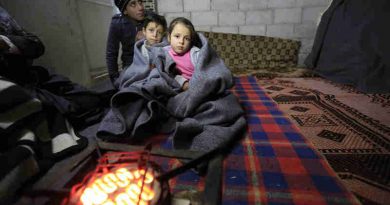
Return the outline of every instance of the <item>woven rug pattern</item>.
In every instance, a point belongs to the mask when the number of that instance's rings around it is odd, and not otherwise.
[[[364,204],[388,204],[390,193],[390,95],[380,94],[367,94],[359,92],[348,86],[341,85],[319,78],[276,78],[272,79],[257,79],[259,83],[278,105],[279,109],[284,112],[308,140],[312,142],[317,150],[324,155],[328,162],[341,178],[343,182],[357,197]]]
[[[240,77],[235,79],[235,87],[231,90],[237,97],[244,110],[248,125],[245,136],[236,144],[224,161],[222,177],[223,185],[222,204],[226,205],[233,204],[313,204],[317,205],[326,204],[359,204],[355,196],[342,184],[341,180],[331,168],[324,158],[300,132],[290,120],[278,109],[277,105],[257,82],[255,77]],[[188,171],[169,181],[173,193],[194,193],[198,190],[204,189],[204,178],[199,176],[192,171]],[[178,159],[156,159],[165,171],[181,165]],[[166,149],[172,149],[172,142],[163,138],[159,145]]]

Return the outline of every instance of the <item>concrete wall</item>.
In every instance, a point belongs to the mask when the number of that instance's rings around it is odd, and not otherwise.
[[[302,45],[299,56],[299,64],[302,65],[303,61],[311,49],[315,33],[317,21],[319,16],[328,6],[331,0],[157,0],[158,10],[159,14],[164,14],[169,23],[174,17],[182,16],[190,19],[199,31],[208,31],[234,33],[253,35],[260,35],[277,37],[293,39],[301,41]]]
[[[40,37],[44,44],[46,49],[45,54],[34,62],[35,64],[54,69],[57,73],[65,75],[74,81],[87,86],[91,85],[93,76],[105,71],[105,47],[109,23],[113,12],[111,0],[30,0],[0,0],[0,2],[17,21],[24,28]]]
[[[34,33],[40,37],[46,46],[46,53],[34,63],[52,68],[58,73],[68,76],[72,80],[81,84],[89,86],[98,75],[106,72],[105,57],[105,49],[109,23],[114,10],[112,6],[112,0],[0,0],[0,2],[19,23],[29,31]],[[166,17],[169,23],[174,17],[183,16],[189,18],[199,31],[209,31],[272,36],[300,40],[302,44],[299,61],[301,65],[311,48],[319,15],[325,9],[331,0],[157,0],[157,11]]]

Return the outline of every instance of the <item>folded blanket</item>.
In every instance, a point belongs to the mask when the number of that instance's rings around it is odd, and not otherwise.
[[[48,110],[43,110],[43,102],[32,96],[31,92],[16,84],[0,76],[0,96],[2,100],[0,102],[0,160],[2,163],[2,169],[0,169],[0,204],[9,204],[7,201],[12,199],[17,191],[29,180],[41,173],[43,173],[58,161],[66,157],[74,154],[80,151],[86,147],[88,143],[87,138],[76,136],[71,125],[66,121],[62,115],[57,112],[56,118],[48,118],[47,115]],[[52,116],[54,116],[54,111],[50,111]],[[50,128],[48,124],[52,125]]]
[[[119,92],[111,100],[111,109],[101,123],[97,134],[99,138],[107,140],[125,139],[134,140],[140,140],[156,132],[172,128],[171,133],[174,148],[208,151],[237,138],[245,127],[246,122],[243,116],[244,113],[236,98],[229,90],[234,85],[232,74],[208,43],[206,38],[202,34],[198,33],[201,44],[198,58],[193,75],[189,83],[189,90],[182,92],[179,83],[175,81],[175,63],[166,50],[160,47],[156,47],[151,50],[152,67],[141,54],[139,42],[136,44],[133,64],[123,74]]]
[[[76,136],[72,126],[66,121],[62,115],[57,112],[56,118],[48,118],[47,110],[43,110],[43,103],[38,99],[33,97],[31,92],[16,84],[0,76],[0,96],[2,100],[0,102],[0,160],[3,164],[3,167],[0,171],[0,204],[8,204],[5,201],[12,197],[18,189],[22,187],[25,182],[46,171],[59,160],[72,155],[80,151],[86,147],[89,142],[86,138]],[[50,115],[54,116],[55,111],[51,111]]]
[[[0,95],[4,100],[0,101],[0,133],[1,144],[0,145],[0,156],[14,147],[25,143],[29,146],[32,146],[32,150],[41,158],[49,158],[54,160],[58,160],[71,155],[81,150],[87,145],[88,141],[86,138],[77,136],[74,132],[73,127],[62,115],[53,109],[43,110],[43,103],[38,99],[33,97],[29,91],[0,76]],[[27,133],[32,133],[33,137],[22,138]],[[49,116],[46,112],[51,112]]]

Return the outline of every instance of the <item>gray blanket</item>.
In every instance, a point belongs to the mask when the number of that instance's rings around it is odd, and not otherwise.
[[[141,140],[157,132],[169,132],[175,149],[184,149],[208,151],[240,137],[241,131],[246,127],[246,122],[243,116],[244,113],[237,99],[229,90],[234,84],[232,74],[208,43],[206,38],[200,32],[198,35],[201,43],[199,56],[194,73],[189,83],[189,89],[183,92],[178,83],[174,80],[175,72],[175,64],[165,48],[159,47],[154,47],[151,52],[152,65],[146,61],[140,50],[143,42],[137,42],[133,64],[123,74],[119,92],[111,98],[111,108],[101,123],[97,134],[99,138],[107,140],[125,139],[134,140]]]

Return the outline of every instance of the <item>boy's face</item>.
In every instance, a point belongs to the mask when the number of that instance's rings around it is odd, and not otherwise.
[[[126,6],[126,7],[123,12],[126,15],[132,19],[137,20],[135,21],[140,21],[144,20],[145,15],[143,1],[141,0],[130,0]]]
[[[180,55],[185,53],[190,49],[192,40],[191,37],[191,31],[184,25],[180,23],[176,24],[168,38],[169,41],[172,48],[176,53]]]
[[[164,34],[164,30],[163,26],[154,22],[149,22],[145,29],[144,27],[143,29],[143,33],[149,45],[154,45],[152,44],[160,43],[162,39]]]

